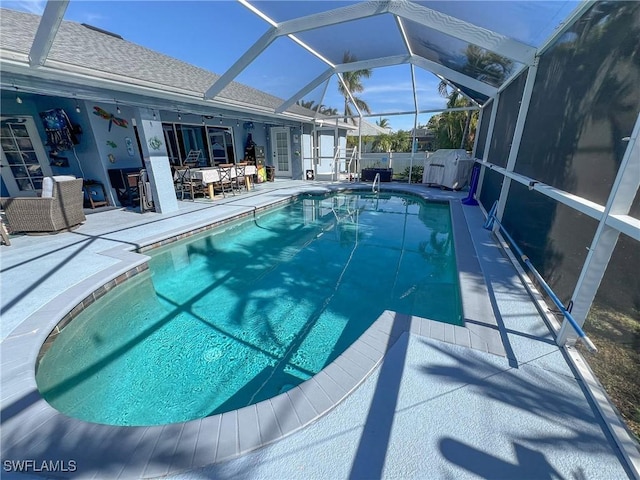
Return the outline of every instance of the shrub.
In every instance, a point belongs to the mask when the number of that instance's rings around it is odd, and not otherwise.
[[[411,183],[420,183],[422,182],[424,167],[421,165],[414,165],[411,170]],[[406,167],[402,175],[403,178],[408,179],[409,177],[409,167]]]

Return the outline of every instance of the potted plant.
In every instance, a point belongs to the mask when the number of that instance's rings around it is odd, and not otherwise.
[[[384,167],[381,166],[380,162],[376,162],[373,167],[363,168],[362,171],[362,181],[373,181],[378,173],[380,177],[380,182],[391,182],[393,174],[393,169]]]

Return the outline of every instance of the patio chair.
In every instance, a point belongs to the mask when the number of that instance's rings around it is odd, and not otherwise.
[[[236,189],[240,192],[243,188],[248,191],[249,187],[248,186],[248,178],[246,175],[246,166],[249,164],[246,162],[242,162],[235,164],[236,174]]]
[[[183,165],[191,168],[196,168],[200,166],[200,158],[202,154],[202,150],[190,150],[185,159],[183,163]]]
[[[218,164],[219,180],[214,183],[214,189],[218,188],[218,189],[222,191],[223,197],[226,197],[226,193],[227,189],[235,196],[234,187],[232,173],[232,169],[234,166],[234,164]]]
[[[83,210],[83,179],[69,176],[57,176],[43,179],[42,197],[16,198],[11,198],[6,201],[5,206],[6,218],[12,232],[56,232],[75,228],[86,219]]]
[[[196,194],[201,194],[204,196],[206,192],[205,186],[201,180],[192,177],[192,170],[188,167],[178,167],[175,169],[174,184],[176,190],[176,194],[180,195],[180,199],[184,201],[185,193],[189,195],[190,199],[194,200]]]

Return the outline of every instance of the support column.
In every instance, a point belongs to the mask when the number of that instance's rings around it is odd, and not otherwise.
[[[178,205],[163,131],[158,111],[140,108],[136,117],[136,122],[144,157],[144,162],[150,182],[155,210],[159,213],[169,213],[178,211]]]
[[[606,205],[590,247],[579,278],[572,296],[573,306],[572,315],[579,325],[583,325],[596,295],[612,254],[615,248],[620,232],[606,224],[608,219],[612,215],[628,215],[631,206],[640,185],[640,115],[639,115],[612,188]],[[577,336],[565,318],[557,338],[557,344],[562,345],[575,343]]]
[[[411,179],[412,175],[414,158],[417,147],[415,141],[416,143],[416,132],[418,121],[418,115],[419,109],[417,97],[417,92],[415,74],[415,68],[413,64],[410,65],[411,70],[412,86],[413,91],[414,109],[414,114],[413,133],[411,143],[411,152],[408,184],[411,184]]]

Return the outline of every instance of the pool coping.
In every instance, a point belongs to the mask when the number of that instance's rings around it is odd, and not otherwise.
[[[3,368],[11,371],[10,379],[3,375],[2,390],[11,392],[10,397],[3,397],[3,446],[3,458],[15,458],[72,460],[89,475],[98,474],[98,464],[105,461],[122,466],[128,476],[152,477],[177,473],[230,459],[265,446],[293,433],[327,414],[360,385],[381,363],[386,352],[404,332],[500,355],[506,356],[487,287],[459,199],[449,200],[465,325],[461,327],[389,311],[385,311],[360,338],[317,375],[288,391],[270,399],[241,409],[188,422],[161,426],[141,427],[122,427],[96,424],[70,418],[54,410],[38,393],[35,380],[35,370],[41,347],[56,326],[95,299],[95,292],[107,284],[113,286],[146,269],[147,255],[131,251],[136,247],[121,245],[100,253],[118,259],[117,264],[89,277],[46,304],[20,324],[4,341],[1,354]],[[93,449],[74,451],[73,458],[62,448],[56,456],[56,444],[43,451],[41,447],[48,433],[61,430],[68,432],[60,439],[81,444],[83,439],[96,439],[101,443],[99,455]],[[138,250],[156,246],[168,236],[177,236],[207,228],[212,222],[202,221],[141,241]],[[419,196],[431,201],[441,201],[435,196],[394,188],[382,190]],[[338,185],[319,188],[323,193],[338,190],[362,190],[351,186]],[[258,208],[263,209],[289,202],[300,194],[293,194],[286,199],[269,202]],[[119,437],[131,439],[136,447],[123,449]],[[259,207],[240,207],[239,214],[250,215]],[[214,225],[236,220],[237,214],[231,213]]]

